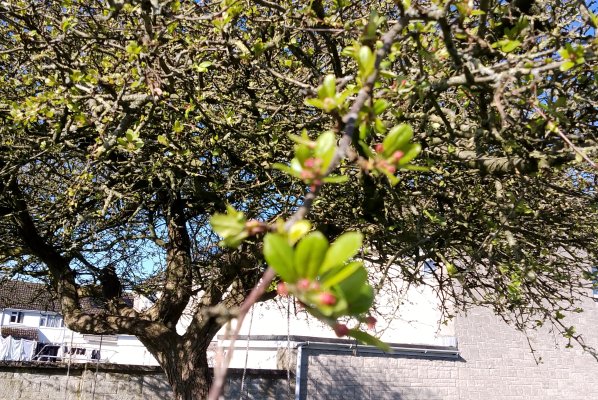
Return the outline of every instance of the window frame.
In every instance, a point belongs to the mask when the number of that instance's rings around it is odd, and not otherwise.
[[[24,318],[24,312],[20,311],[11,311],[10,314],[9,320],[9,324],[23,324]]]
[[[40,313],[39,327],[50,328],[64,328],[64,320],[60,314],[48,313]]]

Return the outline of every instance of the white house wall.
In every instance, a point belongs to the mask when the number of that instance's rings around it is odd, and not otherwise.
[[[34,328],[38,328],[38,334],[39,342],[57,345],[86,349],[86,357],[73,357],[73,362],[88,360],[93,350],[101,350],[101,361],[106,362],[122,364],[147,365],[158,365],[157,361],[146,349],[136,337],[129,335],[117,335],[107,338],[100,343],[100,336],[84,335],[74,332],[65,327],[43,327],[39,326],[42,312],[29,310],[3,309],[0,315],[0,319],[2,327],[13,327]],[[10,323],[10,316],[13,311],[18,311],[23,312],[24,316],[22,323]]]
[[[380,312],[373,315],[379,320],[374,331],[368,331],[389,343],[412,344],[439,346],[457,346],[453,320],[445,324],[440,323],[442,317],[437,298],[432,287],[426,286],[417,287],[412,286],[400,292],[382,292],[378,295],[376,309]],[[240,332],[240,337],[270,336],[274,337],[299,336],[336,339],[337,337],[331,328],[305,312],[292,299],[280,298],[255,305],[246,317]],[[267,343],[249,340],[237,340],[231,363],[231,368],[242,368],[275,369],[280,366],[280,351],[286,348],[286,341],[272,341]],[[221,347],[228,349],[229,342],[224,340],[228,328],[224,327],[216,336],[222,339],[214,342],[215,348]],[[217,349],[208,353],[211,361],[217,360]],[[290,305],[290,314],[287,319],[287,309]],[[180,326],[178,330],[184,331],[184,327]]]
[[[2,313],[2,321],[1,326],[39,326],[39,311],[24,310],[10,309],[5,309]],[[23,312],[24,316],[23,322],[20,324],[12,323],[10,322],[11,314],[14,311],[19,312]]]

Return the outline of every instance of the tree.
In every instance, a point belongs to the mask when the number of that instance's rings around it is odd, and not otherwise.
[[[0,252],[6,276],[26,275],[46,280],[59,298],[67,327],[83,333],[125,333],[137,336],[162,365],[177,399],[205,398],[211,381],[205,352],[213,336],[250,293],[266,269],[264,258],[287,282],[287,288],[332,325],[339,314],[349,314],[364,322],[363,308],[326,309],[347,300],[340,280],[330,285],[333,297],[304,298],[296,265],[285,271],[285,259],[302,251],[290,246],[309,230],[306,214],[321,236],[343,244],[341,272],[361,239],[342,232],[362,231],[371,264],[385,278],[395,275],[412,283],[423,283],[416,271],[427,258],[442,264],[433,283],[450,317],[454,306],[487,305],[522,328],[551,321],[569,338],[584,342],[563,317],[566,311],[578,311],[575,300],[585,295],[592,277],[585,269],[597,259],[596,134],[596,8],[594,2],[548,1],[313,1],[224,0],[220,1],[92,0],[11,0],[0,3],[0,149]],[[117,301],[107,301],[105,314],[87,315],[80,307],[81,296],[104,296],[94,285],[109,274],[113,284],[106,298],[123,288],[143,292],[149,274],[161,283],[161,295],[149,310],[138,312]],[[199,298],[186,334],[178,336],[175,327],[193,295]],[[220,247],[209,220],[231,248]],[[272,298],[277,292],[270,287],[254,301]],[[351,264],[351,276],[363,276],[359,265]],[[339,330],[368,340],[360,331]],[[319,283],[321,271],[309,276]],[[297,238],[285,241],[293,228]]]

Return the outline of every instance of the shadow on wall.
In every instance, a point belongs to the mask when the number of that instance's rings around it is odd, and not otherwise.
[[[354,399],[373,400],[438,400],[457,399],[457,365],[464,359],[450,359],[439,357],[422,357],[391,354],[347,354],[318,350],[311,350],[302,357],[301,400],[323,399],[328,400]]]
[[[243,370],[233,369],[228,374],[224,397],[225,399],[244,400],[294,400],[295,396],[295,377],[294,372],[287,375],[287,372],[282,370],[265,370],[249,369],[245,370],[243,375]],[[243,389],[241,392],[241,385]]]
[[[102,365],[105,369],[95,370],[96,365],[74,364],[69,367],[61,363],[0,362],[0,399],[40,400],[45,399],[78,400],[171,400],[173,396],[171,388],[164,374],[156,367]],[[294,391],[295,375],[286,371],[278,370],[230,369],[225,394],[225,399],[246,400],[279,400],[294,399]]]

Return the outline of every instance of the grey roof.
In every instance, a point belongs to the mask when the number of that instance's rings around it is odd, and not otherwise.
[[[0,280],[0,308],[6,308],[45,311],[60,313],[61,311],[60,305],[55,295],[47,285],[39,283],[34,283],[15,280]],[[90,297],[80,298],[81,308],[86,312],[94,314],[104,311],[103,300]],[[122,300],[129,306],[133,306],[133,297],[129,292],[122,295]]]
[[[60,312],[60,308],[59,304],[47,286],[43,284],[26,282],[15,280],[0,280],[0,308],[7,308],[45,311]]]

